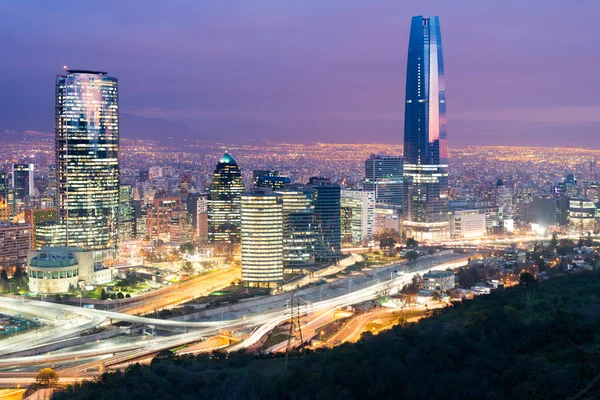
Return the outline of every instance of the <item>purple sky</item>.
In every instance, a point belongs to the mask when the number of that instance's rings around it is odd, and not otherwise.
[[[285,141],[364,142],[402,143],[406,52],[410,20],[413,15],[440,15],[444,45],[448,104],[449,144],[565,145],[600,148],[600,51],[597,34],[600,0],[513,0],[493,1],[471,0],[359,0],[188,0],[18,1],[0,0],[0,131],[5,129],[53,131],[53,78],[66,65],[73,68],[105,70],[120,79],[121,112],[123,117],[122,134],[126,138],[149,123],[129,115],[184,123],[196,137],[214,136],[223,138],[278,139]],[[178,131],[182,126],[149,121],[152,128]]]

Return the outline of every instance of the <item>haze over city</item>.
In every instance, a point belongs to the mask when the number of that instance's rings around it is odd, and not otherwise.
[[[62,67],[104,70],[120,78],[121,132],[123,138],[188,137],[207,141],[219,138],[292,142],[363,143],[401,143],[404,107],[405,63],[409,29],[404,22],[413,15],[439,14],[444,25],[447,74],[453,78],[448,81],[448,108],[451,115],[448,124],[452,145],[527,145],[599,148],[600,103],[594,78],[600,59],[593,30],[600,11],[600,2],[586,0],[519,1],[486,2],[477,0],[412,2],[384,1],[371,2],[354,0],[285,2],[271,0],[257,1],[105,1],[101,2],[59,1],[0,1],[0,46],[5,56],[0,59],[0,84],[4,90],[0,105],[0,130],[53,132],[53,76],[62,72]]]

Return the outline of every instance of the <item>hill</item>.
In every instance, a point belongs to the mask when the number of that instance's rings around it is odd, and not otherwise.
[[[307,354],[292,363],[288,371],[284,371],[282,358],[258,357],[242,353],[227,355],[219,352],[195,357],[175,358],[168,353],[162,354],[148,366],[135,365],[122,372],[103,374],[97,381],[80,384],[54,396],[53,400],[106,399],[338,399],[518,399],[591,398],[600,395],[600,385],[594,387],[595,379],[600,380],[600,343],[598,335],[600,324],[600,271],[555,278],[540,284],[528,296],[524,287],[515,287],[467,301],[435,313],[417,324],[406,324],[376,336],[366,334],[358,343]]]

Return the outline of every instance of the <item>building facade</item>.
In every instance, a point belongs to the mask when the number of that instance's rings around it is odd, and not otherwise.
[[[55,156],[57,191],[56,201],[58,222],[64,233],[59,235],[56,245],[80,247],[85,250],[96,250],[117,249],[119,194],[119,123],[118,80],[104,72],[79,70],[67,70],[65,75],[58,76],[56,80],[55,105]]]
[[[28,266],[27,271],[29,279],[28,283],[31,292],[48,294],[68,292],[70,286],[78,287],[84,285],[106,284],[112,280],[112,271],[106,267],[98,256],[98,252],[92,251],[84,252],[81,248],[73,247],[45,247],[38,251],[30,252],[28,256]]]
[[[253,287],[259,287],[274,288],[280,285],[283,280],[283,203],[281,195],[273,193],[247,193],[241,197],[241,248],[242,282],[246,285]]]
[[[463,210],[455,210],[450,213],[450,233],[451,237],[460,237],[471,238],[484,236],[487,232],[486,219],[486,215],[475,208],[474,210],[465,209]]]
[[[422,284],[424,290],[433,291],[443,291],[450,290],[455,288],[455,277],[453,271],[429,271],[423,275],[423,280]]]
[[[136,219],[132,193],[132,186],[128,185],[120,185],[119,192],[118,236],[120,242],[135,239],[136,235]]]
[[[208,237],[210,242],[215,243],[239,243],[241,238],[241,197],[245,189],[242,179],[241,171],[234,159],[229,154],[225,153],[219,161],[213,174],[209,192],[208,207]]]
[[[345,190],[341,190],[341,212],[342,238],[351,240],[352,243],[357,244],[363,243],[369,240],[372,240],[375,232],[375,192],[371,191]]]
[[[0,224],[0,267],[5,268],[25,265],[28,251],[31,250],[32,236],[32,232],[31,225],[27,224],[20,224],[5,222]]]
[[[404,225],[408,237],[424,240],[443,238],[448,235],[448,168],[446,114],[446,100],[442,46],[439,18],[435,16],[429,17],[417,16],[412,18],[410,33],[407,66],[404,136],[404,171],[406,206],[406,218]]]
[[[316,180],[312,180],[314,193],[314,208],[316,227],[315,256],[315,261],[328,262],[338,261],[341,256],[341,208],[340,204],[341,198],[341,189],[339,185],[335,185],[324,183],[318,185]]]
[[[293,272],[311,270],[315,265],[315,254],[316,228],[314,208],[314,191],[311,189],[302,185],[292,185],[287,187],[283,191],[277,192],[282,195],[284,220],[284,232],[283,255],[284,268]]]
[[[393,204],[402,206],[403,202],[403,182],[404,158],[400,156],[371,155],[371,157],[365,161],[365,170],[364,191],[374,191],[377,203]]]
[[[34,164],[12,164],[12,185],[16,199],[22,201],[26,197],[30,197],[34,196],[35,185],[34,182]]]

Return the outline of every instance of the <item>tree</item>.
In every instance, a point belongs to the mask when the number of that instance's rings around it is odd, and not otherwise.
[[[396,240],[392,237],[385,237],[380,239],[380,248],[383,249],[388,248],[392,248],[395,246],[396,242]]]
[[[100,293],[100,298],[101,300],[105,300],[109,297],[108,296],[105,289],[103,288]]]
[[[586,247],[591,247],[593,245],[593,241],[591,236],[591,232],[588,232],[587,238],[585,243]]]
[[[125,296],[125,298],[131,298],[131,296],[128,292]]]
[[[37,375],[36,374],[35,381],[37,384],[45,386],[49,388],[58,383],[59,377],[57,373],[53,369],[49,368],[41,369]]]
[[[8,275],[5,269],[2,269],[0,273],[0,280],[7,282],[8,280]]]
[[[194,247],[193,243],[189,242],[187,243],[181,244],[179,248],[180,253],[186,253],[190,254],[193,252],[194,248]]]
[[[118,292],[117,297],[119,299],[124,299],[125,297],[123,293],[122,292]]]
[[[530,296],[532,288],[537,287],[537,282],[535,278],[531,273],[527,272],[523,272],[520,276],[520,277],[519,281],[521,286],[525,287],[528,301],[530,298]]]
[[[195,272],[195,270],[192,263],[190,261],[186,261],[181,270],[184,274],[191,275]]]
[[[550,249],[554,251],[558,246],[558,242],[557,235],[558,234],[554,233],[552,234],[552,238],[550,242]]]
[[[111,299],[113,300],[117,299],[117,297],[116,293],[112,293],[110,296]]]
[[[17,265],[15,268],[14,274],[13,275],[13,279],[16,281],[21,281],[23,278],[23,270],[21,266]]]
[[[419,253],[413,250],[406,252],[406,257],[409,261],[410,262],[414,262],[419,257]]]
[[[419,243],[413,238],[408,238],[406,241],[406,246],[409,247],[418,247]]]

